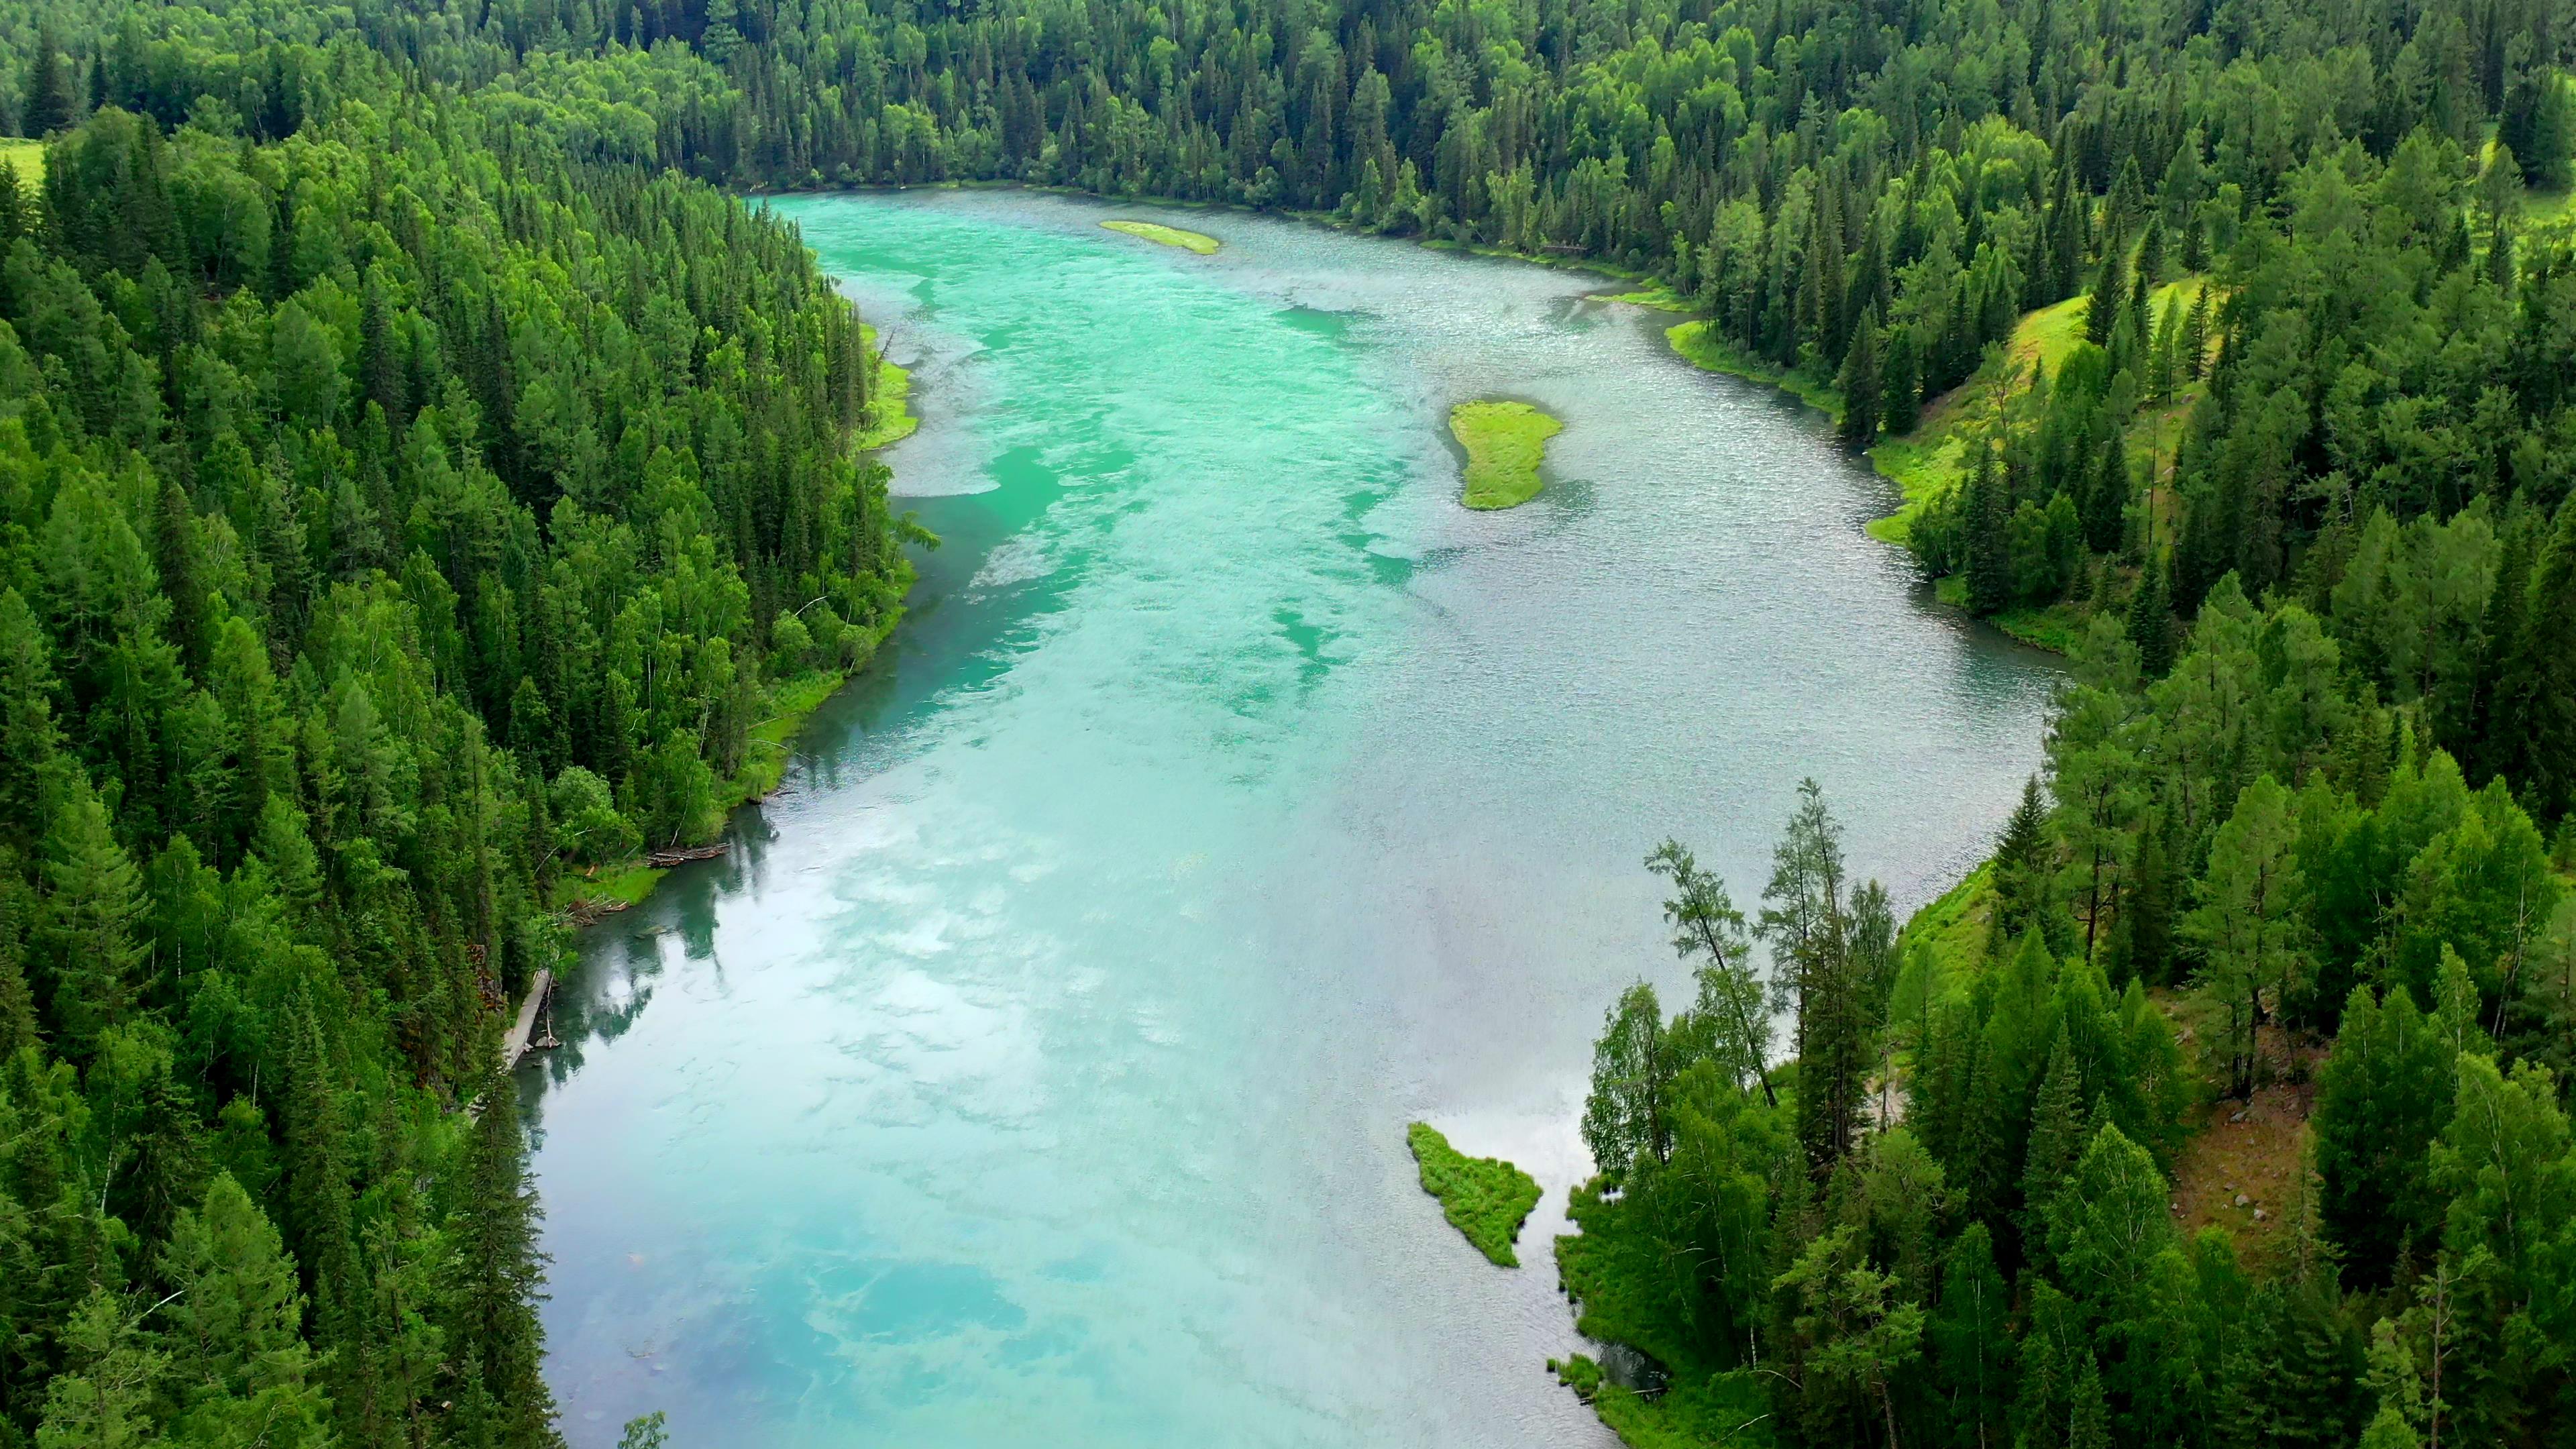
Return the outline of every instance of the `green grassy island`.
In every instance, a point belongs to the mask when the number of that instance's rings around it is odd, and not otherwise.
[[[1508,1162],[1487,1158],[1469,1158],[1458,1152],[1439,1131],[1419,1121],[1408,1127],[1408,1141],[1418,1162],[1422,1188],[1441,1202],[1447,1220],[1496,1265],[1515,1268],[1519,1261],[1513,1246],[1523,1222],[1543,1194],[1535,1179]]]
[[[1105,228],[1162,245],[1184,249],[1199,255],[1214,254],[1222,245],[1217,239],[1195,232],[1156,223],[1131,220],[1107,220],[1099,223]]]
[[[1451,412],[1450,430],[1467,455],[1463,504],[1470,509],[1501,509],[1517,506],[1538,495],[1545,487],[1539,473],[1547,441],[1564,429],[1560,421],[1529,403],[1484,399],[1456,405]]]

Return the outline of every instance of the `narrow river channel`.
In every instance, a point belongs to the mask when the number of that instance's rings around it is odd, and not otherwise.
[[[614,1444],[621,1420],[663,1408],[679,1446],[1522,1446],[1614,1443],[1541,1363],[1577,1344],[1548,1249],[1585,1158],[1575,1130],[1593,1035],[1626,982],[1681,983],[1641,857],[1666,834],[1694,843],[1751,906],[1799,776],[1817,776],[1846,825],[1849,856],[1911,909],[1978,856],[2038,758],[2050,665],[1936,607],[1902,555],[1861,534],[1891,494],[1792,399],[1689,368],[1663,346],[1663,316],[1589,297],[1601,280],[1234,213],[1126,207],[1011,191],[800,198],[781,205],[914,372],[921,432],[889,453],[901,502],[943,539],[886,654],[811,723],[783,793],[741,819],[731,860],[675,873],[650,903],[592,930],[554,1021],[564,1046],[523,1071],[552,1262],[548,1371],[579,1449]],[[1513,1271],[1488,1266],[1417,1188],[1403,1130],[1415,1118],[1532,1170],[1548,1188]],[[1448,406],[1483,395],[1530,399],[1564,419],[1542,497],[1499,515],[1462,511]],[[1223,240],[1207,258],[1102,230],[1114,216],[1171,221]]]

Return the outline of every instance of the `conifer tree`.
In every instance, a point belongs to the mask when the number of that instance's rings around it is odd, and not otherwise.
[[[541,1210],[525,1176],[524,1145],[515,1088],[497,1070],[482,1082],[482,1109],[464,1147],[460,1203],[452,1229],[455,1251],[450,1263],[450,1345],[473,1363],[481,1389],[490,1395],[496,1427],[490,1442],[508,1449],[559,1449],[552,1396],[541,1373],[542,1333],[535,1310],[542,1288],[546,1258],[537,1244]]]
[[[1914,431],[1920,419],[1921,365],[1914,327],[1900,325],[1890,330],[1884,374],[1881,423],[1890,437],[1901,437]]]
[[[2151,556],[2131,597],[2126,618],[2126,635],[2139,652],[2140,673],[2150,680],[2162,678],[2172,667],[2175,648],[2175,624],[2162,557]]]
[[[2043,928],[2049,915],[2050,883],[2055,875],[2051,848],[2046,833],[2047,809],[2036,774],[2026,778],[2022,794],[1998,841],[1993,868],[1994,907],[1991,932],[1997,942],[2017,939],[2026,931]]]
[[[2089,1136],[2082,1100],[2082,1079],[2065,1026],[2061,1025],[2048,1059],[2048,1066],[2034,1107],[2021,1181],[2025,1212],[2025,1232],[2033,1243],[2043,1238],[2047,1212],[2072,1170]]]
[[[1874,306],[1865,306],[1857,323],[1837,383],[1845,403],[1839,432],[1845,445],[1866,449],[1876,439],[1886,383],[1880,365],[1877,312]]]
[[[104,1031],[128,1020],[137,1008],[141,986],[138,974],[143,955],[134,928],[143,908],[138,874],[112,834],[107,810],[85,787],[58,808],[44,847],[44,872],[48,890],[43,913],[42,935],[51,969],[51,1005],[60,1049],[73,1060],[86,1060]]]

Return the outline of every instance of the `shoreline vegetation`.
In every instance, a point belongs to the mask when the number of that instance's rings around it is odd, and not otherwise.
[[[1124,219],[1112,219],[1099,222],[1102,228],[1161,245],[1188,251],[1201,256],[1214,254],[1222,245],[1217,239],[1201,233],[1157,223]]]
[[[1467,1157],[1451,1145],[1444,1135],[1425,1123],[1414,1122],[1407,1129],[1408,1142],[1417,1162],[1422,1189],[1440,1202],[1447,1221],[1494,1264],[1504,1267],[1520,1266],[1514,1244],[1525,1221],[1543,1194],[1535,1179],[1506,1160]]]
[[[1449,430],[1466,455],[1461,503],[1469,509],[1486,511],[1514,508],[1539,495],[1546,487],[1541,473],[1547,441],[1563,431],[1563,422],[1532,404],[1511,400],[1491,399],[1459,403],[1450,410]]]
[[[898,560],[890,579],[895,602],[885,616],[871,625],[844,625],[841,646],[848,662],[839,668],[813,668],[770,683],[765,690],[761,722],[747,731],[744,762],[718,798],[717,819],[727,821],[736,809],[764,800],[778,789],[793,753],[793,740],[813,714],[865,669],[902,621],[917,568],[907,557]],[[652,865],[651,851],[622,862],[602,865],[561,878],[552,905],[577,929],[645,903],[671,867]],[[909,409],[910,373],[883,357],[876,327],[862,322],[860,329],[873,377],[852,443],[853,451],[867,454],[911,436],[921,419]]]

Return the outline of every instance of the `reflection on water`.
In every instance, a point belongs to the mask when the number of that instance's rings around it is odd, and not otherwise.
[[[623,1418],[665,1408],[678,1443],[808,1445],[1603,1445],[1611,1441],[1542,1365],[1579,1346],[1545,1246],[1586,1163],[1574,1130],[1593,1031],[1625,982],[1678,980],[1640,857],[1675,832],[1752,894],[1799,775],[1816,774],[1847,821],[1853,861],[1917,902],[1975,857],[2036,759],[2048,668],[1932,607],[1901,558],[1858,533],[1889,495],[1789,399],[1694,372],[1666,354],[1656,318],[1590,299],[1574,276],[1239,215],[1190,213],[1218,255],[1112,245],[1092,204],[1007,192],[799,199],[787,208],[915,372],[923,429],[894,453],[903,502],[944,538],[886,654],[817,717],[784,792],[740,819],[729,859],[672,873],[653,902],[591,931],[555,1021],[565,1046],[525,1070],[553,1270],[548,1366],[577,1446],[610,1445]],[[1548,1189],[1514,1271],[1486,1265],[1417,1189],[1402,1127],[1415,1118],[1534,1172]],[[1444,420],[1458,399],[1527,396],[1563,419],[1546,495],[1506,514],[1465,514]]]

